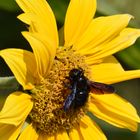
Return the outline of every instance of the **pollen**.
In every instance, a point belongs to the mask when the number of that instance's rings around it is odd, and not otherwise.
[[[67,97],[71,92],[71,90],[66,86],[69,84],[69,80],[65,77],[69,76],[70,69],[71,70],[75,68],[82,68],[85,72],[84,71],[86,77],[88,77],[90,72],[89,71],[87,64],[85,62],[85,57],[75,53],[75,51],[70,48],[66,48],[60,47],[57,50],[56,57],[55,57],[53,65],[48,75],[45,79],[44,78],[40,84],[41,85],[36,85],[36,86],[31,92],[32,97],[34,104],[33,108],[29,116],[31,120],[36,127],[38,132],[44,133],[50,135],[52,135],[60,131],[66,130],[68,131],[73,128],[75,124],[79,123],[80,119],[84,116],[87,111],[88,106],[88,102],[83,106],[81,108],[75,109],[71,109],[66,112],[64,110],[64,103]]]

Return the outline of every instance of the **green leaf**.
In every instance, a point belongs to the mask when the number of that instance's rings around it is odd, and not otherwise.
[[[12,77],[0,77],[0,111],[6,99],[9,94],[18,90],[19,88],[19,84],[15,78],[16,77],[10,76]]]
[[[15,91],[18,90],[19,86],[19,84],[15,78],[14,76],[10,76],[8,77],[0,77],[0,90],[3,89],[15,89]]]
[[[127,13],[128,13],[134,16],[135,18],[131,24],[136,27],[140,27],[140,1],[138,0],[97,0],[98,7],[97,10],[102,13],[106,15],[118,14]]]
[[[9,11],[15,11],[19,10],[19,8],[15,1],[16,0],[0,0],[0,9],[1,9]]]
[[[139,49],[137,52],[137,49],[128,49],[126,50],[121,52],[117,54],[118,59],[124,64],[122,65],[124,65],[129,69],[130,68],[131,70],[131,68],[135,69],[139,69],[140,67],[140,57],[139,59],[138,54],[140,54],[140,53]],[[137,55],[135,57],[133,54],[133,53]]]

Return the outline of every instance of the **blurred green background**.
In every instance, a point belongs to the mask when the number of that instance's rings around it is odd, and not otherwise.
[[[23,37],[22,37],[20,32],[24,30],[26,30],[26,25],[25,25],[19,21],[16,17],[21,13],[21,11],[15,2],[15,0],[0,0],[0,49],[9,48],[27,48],[27,43]],[[96,16],[107,15],[126,13],[132,14],[135,18],[130,22],[129,26],[133,27],[140,28],[140,1],[138,0],[97,0],[98,5],[97,10]],[[136,80],[131,80],[124,82],[119,83],[114,85],[121,96],[125,98],[133,104],[137,109],[140,116],[140,79],[134,79]],[[115,55],[121,63],[125,69],[139,69],[140,67],[140,39],[136,41],[135,45],[116,54]],[[108,138],[108,140],[140,140],[140,127],[137,133],[134,133],[127,130],[117,128],[110,125],[102,121],[95,118],[98,123],[102,128]],[[63,24],[66,10],[69,2],[69,0],[48,0],[55,14],[58,23],[58,27],[61,28]],[[13,78],[13,84],[10,83],[9,87],[14,87],[9,89],[10,88],[0,86],[0,105],[1,107],[6,97],[9,93],[9,92],[13,91],[17,88],[16,83]],[[0,76],[8,76],[12,75],[11,71],[8,68],[2,59],[0,59]]]

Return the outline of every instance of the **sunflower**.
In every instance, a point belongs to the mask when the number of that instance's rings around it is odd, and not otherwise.
[[[17,0],[17,2],[24,12],[24,13],[17,17],[29,26],[29,31],[22,32],[23,36],[28,40],[32,48],[33,52],[20,49],[6,49],[0,51],[0,55],[5,61],[12,71],[18,81],[23,86],[23,91],[18,91],[10,94],[7,99],[0,113],[0,139],[3,140],[48,140],[63,140],[61,139],[70,140],[83,140],[81,139],[90,140],[105,140],[107,139],[97,124],[89,117],[88,112],[90,112],[97,117],[119,128],[126,128],[133,131],[137,131],[137,125],[140,120],[135,109],[131,104],[114,93],[110,94],[105,92],[103,94],[96,90],[90,94],[85,104],[77,108],[72,107],[66,111],[64,109],[64,102],[71,93],[71,90],[66,86],[70,84],[68,77],[71,70],[80,68],[84,70],[84,75],[90,80],[107,84],[111,84],[126,80],[140,77],[140,70],[133,70],[125,71],[120,64],[112,54],[113,54],[133,44],[140,35],[140,29],[127,28],[128,23],[132,16],[128,14],[123,14],[104,17],[100,17],[93,19],[96,9],[96,0],[88,0],[84,1],[78,0],[71,0],[68,7],[66,14],[64,26],[64,43],[60,46],[55,18],[51,8],[45,0]]]

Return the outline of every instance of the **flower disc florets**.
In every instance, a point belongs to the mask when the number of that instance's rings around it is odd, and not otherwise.
[[[84,57],[79,55],[80,54],[75,54],[75,51],[69,48],[58,47],[60,48],[58,49],[57,50],[56,56],[54,62],[54,63],[48,75],[41,83],[41,84],[36,86],[36,88],[31,91],[34,104],[33,108],[30,114],[31,121],[32,121],[38,130],[42,132],[50,135],[63,130],[68,130],[72,128],[74,124],[78,123],[83,115],[86,113],[87,109],[87,102],[83,107],[76,109],[71,109],[65,113],[64,108],[64,103],[67,97],[71,92],[71,90],[65,85],[69,85],[69,80],[65,77],[69,76],[70,69],[71,70],[75,68],[82,68],[85,72],[85,76],[89,77],[89,72],[88,67],[85,62],[85,58]]]

